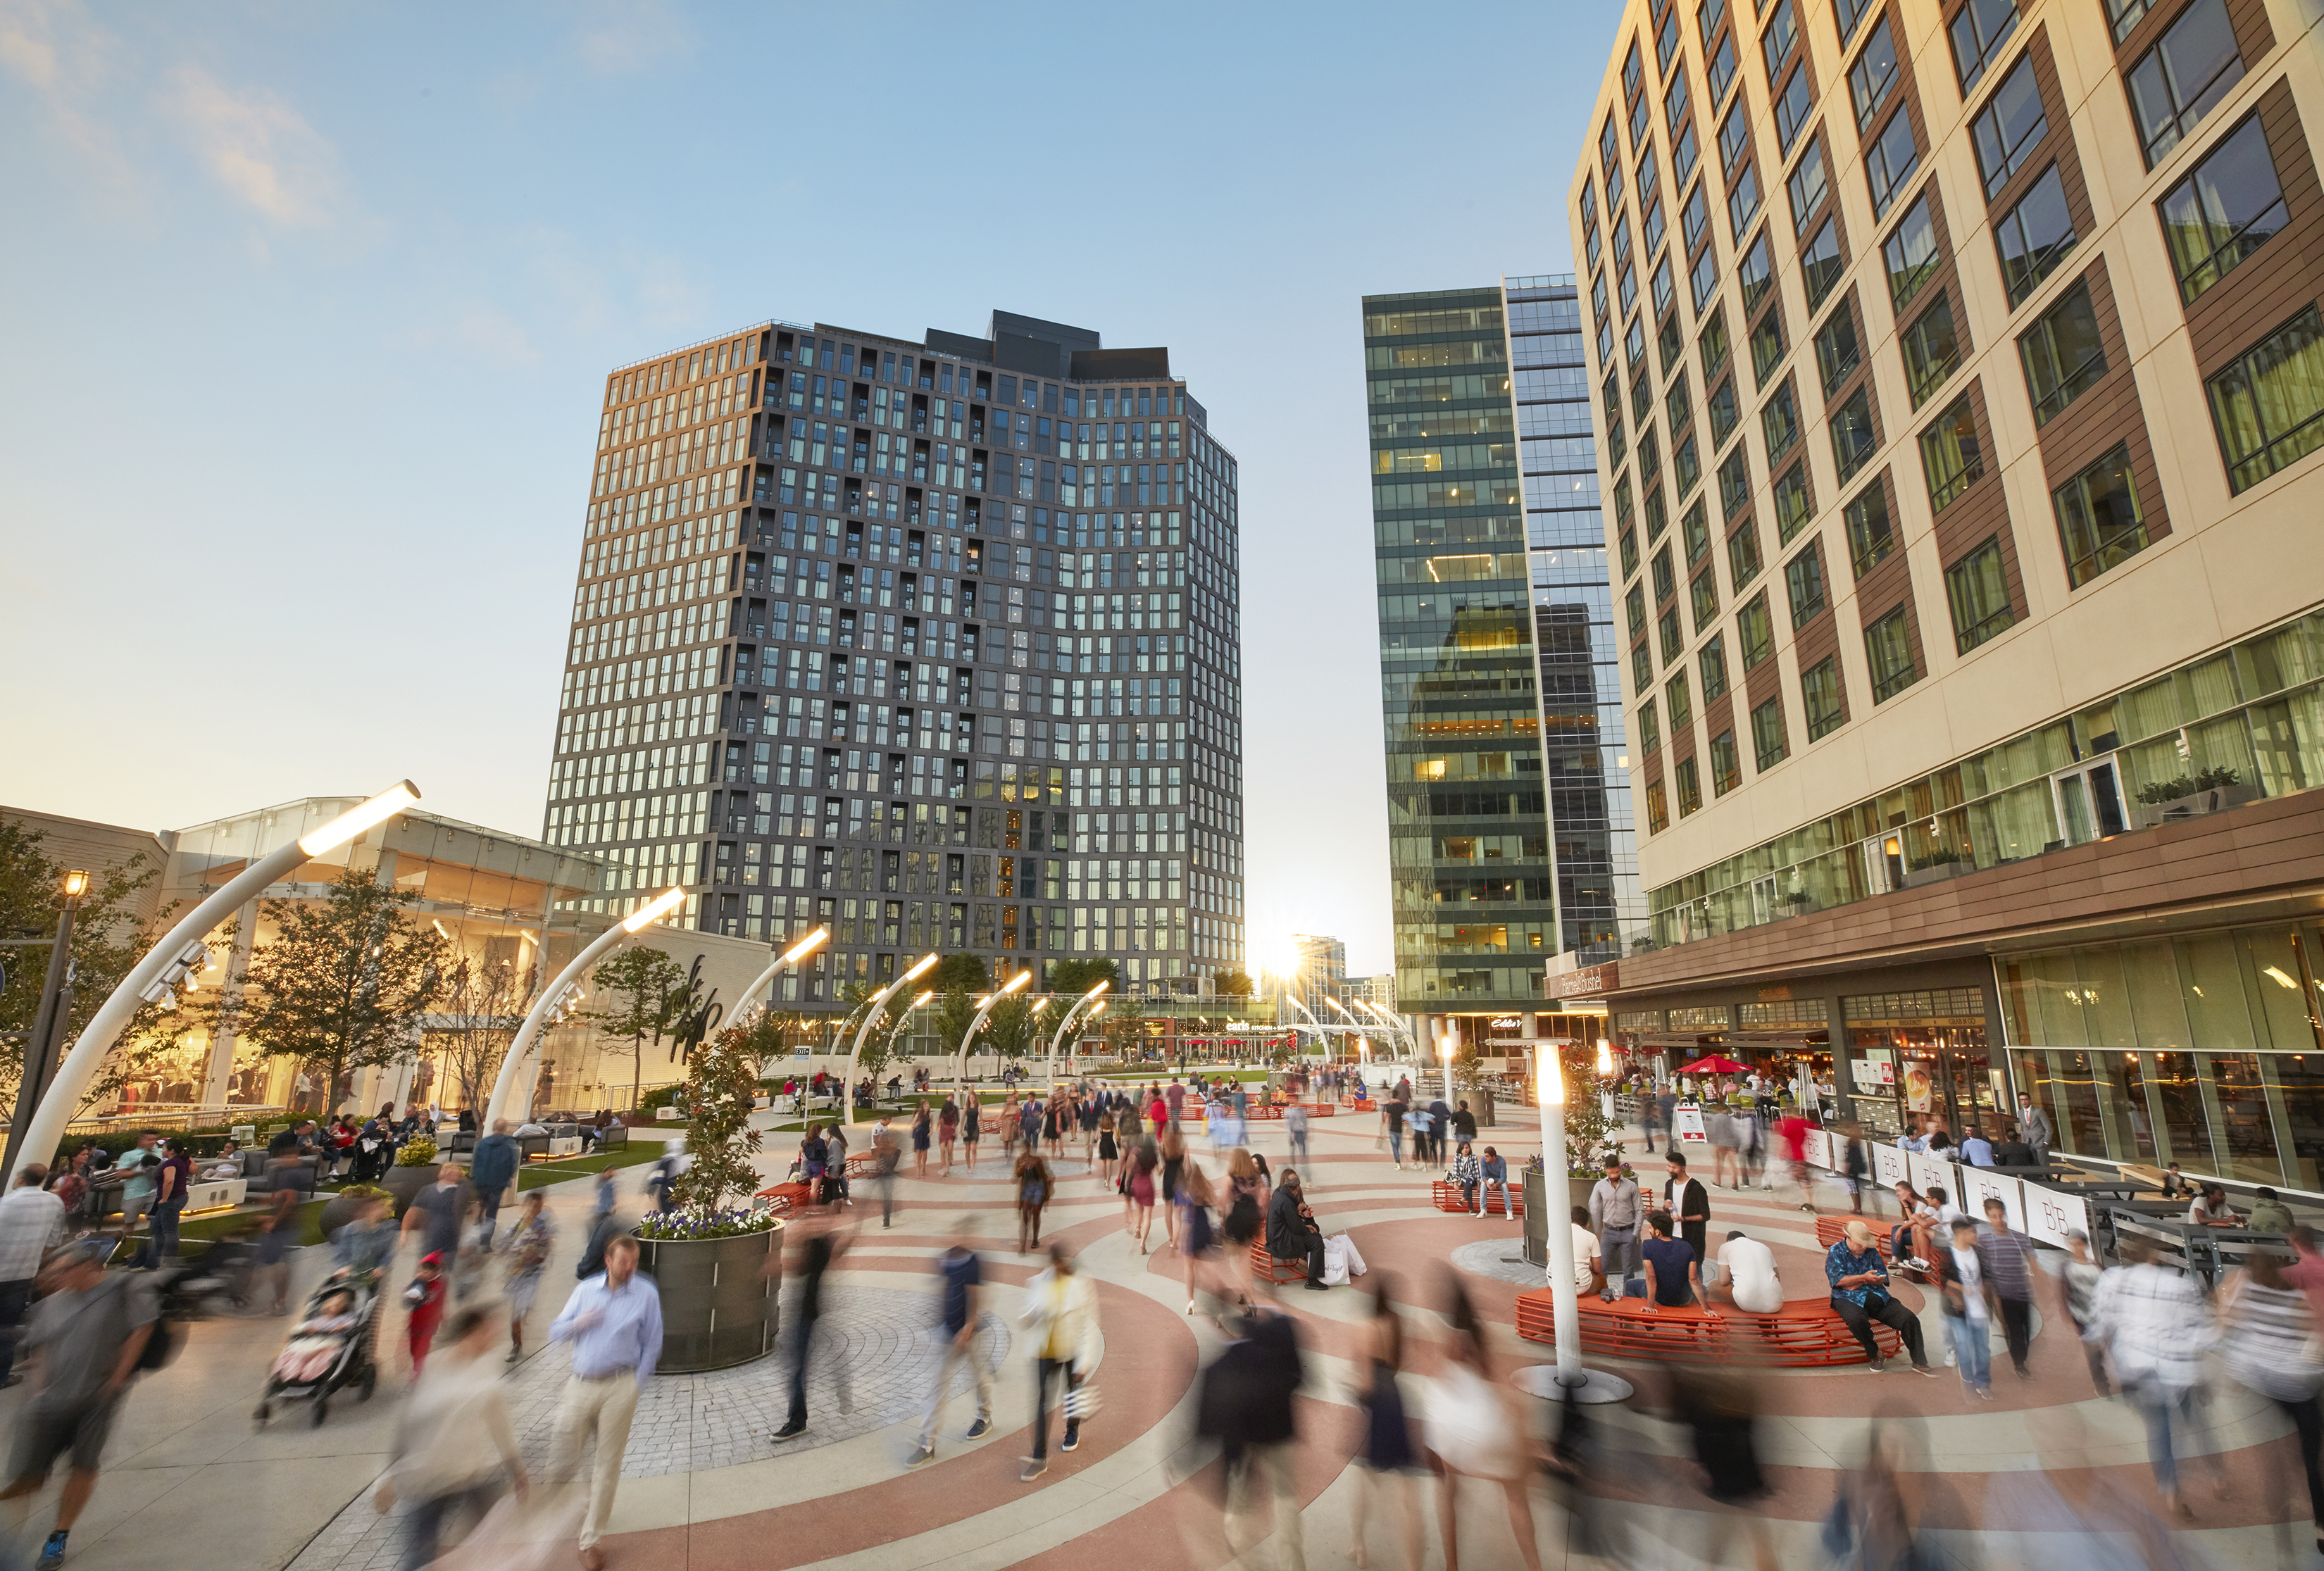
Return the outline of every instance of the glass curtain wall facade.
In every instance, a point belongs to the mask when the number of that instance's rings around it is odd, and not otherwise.
[[[1644,914],[1632,829],[1619,662],[1589,403],[1590,393],[1578,289],[1572,276],[1506,277],[1503,289],[1523,484],[1550,845],[1558,924],[1556,947],[1591,966],[1619,956],[1625,933],[1640,925]]]
[[[1201,993],[1209,976],[1243,965],[1237,465],[1160,347],[1105,350],[1093,331],[996,312],[984,337],[930,330],[924,342],[778,322],[613,372],[606,383],[543,838],[605,858],[604,908],[618,914],[673,882],[689,887],[689,923],[769,944],[825,925],[834,938],[801,976],[785,976],[781,1002],[830,1004],[843,982],[888,979],[925,951],[976,952],[1000,971],[1046,968],[1055,956],[1112,957],[1133,995]]]

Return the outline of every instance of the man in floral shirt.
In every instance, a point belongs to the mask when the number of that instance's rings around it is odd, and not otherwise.
[[[1872,1372],[1882,1372],[1886,1366],[1870,1324],[1876,1318],[1897,1331],[1916,1373],[1933,1377],[1936,1372],[1926,1361],[1921,1324],[1888,1293],[1889,1273],[1881,1260],[1868,1224],[1852,1217],[1847,1224],[1843,1238],[1831,1245],[1826,1264],[1831,1306],[1866,1349]]]

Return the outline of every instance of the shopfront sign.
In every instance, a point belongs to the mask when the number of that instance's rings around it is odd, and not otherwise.
[[[1883,1188],[1892,1188],[1899,1182],[1911,1181],[1904,1153],[1892,1144],[1875,1143],[1872,1148],[1874,1177]]]
[[[1886,1089],[1892,1089],[1895,1082],[1895,1063],[1886,1059],[1859,1058],[1850,1059],[1851,1078],[1858,1088]]]
[[[1996,1199],[2002,1202],[2010,1228],[2025,1233],[2025,1186],[2019,1181],[1991,1169],[1968,1164],[1956,1165],[1954,1171],[1963,1192],[1958,1203],[1974,1218],[1986,1220],[1986,1201]]]
[[[1838,1144],[1828,1132],[1819,1129],[1811,1129],[1804,1135],[1803,1144],[1803,1158],[1811,1165],[1834,1171],[1840,1171],[1843,1166],[1837,1159],[1839,1155]]]
[[[1545,996],[1550,998],[1598,997],[1612,992],[1618,986],[1618,961],[1609,961],[1599,965],[1551,975],[1545,978]]]

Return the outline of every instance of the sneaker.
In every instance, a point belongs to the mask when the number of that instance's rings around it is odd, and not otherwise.
[[[1948,1368],[1957,1367],[1957,1355],[1951,1351],[1948,1351],[1944,1359],[1944,1366]]]
[[[974,1440],[982,1438],[991,1431],[991,1426],[989,1418],[981,1415],[965,1432],[964,1438],[969,1440]]]
[[[1935,1367],[1925,1363],[1916,1363],[1912,1365],[1914,1372],[1927,1377],[1935,1378],[1939,1373]]]
[[[1060,1449],[1065,1452],[1071,1452],[1077,1449],[1080,1440],[1077,1428],[1068,1428],[1062,1439]]]
[[[1869,1360],[1868,1367],[1872,1373],[1884,1373],[1886,1367],[1885,1358],[1877,1356]]]
[[[68,1530],[57,1530],[48,1536],[37,1564],[37,1571],[53,1571],[63,1560],[66,1552]]]
[[[1020,1474],[1020,1482],[1028,1483],[1037,1479],[1047,1471],[1047,1464],[1045,1460],[1028,1458],[1023,1470]]]
[[[904,1465],[908,1469],[917,1468],[933,1461],[936,1454],[931,1447],[917,1447],[915,1451],[907,1460]]]
[[[772,1438],[778,1441],[786,1440],[796,1438],[804,1433],[807,1426],[804,1422],[793,1420],[774,1433]]]

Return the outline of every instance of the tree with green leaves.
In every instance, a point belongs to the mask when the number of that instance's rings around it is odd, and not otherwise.
[[[531,1002],[538,980],[531,969],[521,969],[512,960],[486,960],[462,951],[443,975],[441,995],[432,1012],[436,1024],[429,1034],[442,1050],[449,1080],[457,1088],[462,1106],[481,1111],[488,1100],[503,1060]]]
[[[1071,995],[1084,994],[1101,980],[1118,988],[1120,977],[1119,963],[1111,957],[1062,959],[1052,964],[1047,989],[1055,993]]]
[[[982,1039],[983,1046],[1001,1057],[1010,1060],[1023,1056],[1034,1044],[1041,1041],[1040,1024],[1053,1013],[1055,1006],[1036,1013],[1033,1000],[1021,991],[1004,997],[993,1006]]]
[[[217,1012],[268,1056],[290,1058],[316,1070],[327,1114],[343,1099],[342,1084],[357,1070],[385,1066],[415,1047],[421,1017],[439,997],[453,960],[452,946],[432,925],[421,926],[406,913],[416,896],[378,882],[373,870],[349,866],[321,900],[270,900],[262,907],[276,931],[273,941],[254,946],[244,972],[235,978],[240,996]]]
[[[1239,969],[1218,972],[1213,980],[1215,992],[1223,997],[1247,999],[1253,993],[1253,982],[1247,973]]]
[[[758,1176],[750,1157],[760,1149],[761,1135],[751,1122],[758,1076],[752,1031],[731,1026],[713,1033],[688,1051],[686,1087],[687,1168],[671,1181],[674,1207],[698,1218],[717,1213],[728,1197],[745,1198],[758,1186]]]
[[[862,1081],[876,1082],[894,1055],[896,1043],[908,1021],[908,1000],[899,992],[867,1034],[856,1065]],[[838,991],[838,999],[847,1006],[837,1044],[841,1051],[853,1049],[854,1039],[884,985],[868,980],[849,982]]]
[[[942,958],[923,980],[927,988],[944,994],[957,991],[973,994],[987,992],[993,983],[984,960],[974,953],[958,952]]]
[[[975,997],[964,988],[947,990],[941,995],[933,1011],[932,1025],[940,1047],[948,1059],[961,1051],[964,1035],[973,1022],[980,1006]]]
[[[632,1108],[637,1107],[641,1091],[642,1054],[649,1038],[658,1046],[685,998],[686,973],[669,954],[648,945],[635,943],[595,967],[590,978],[603,1006],[578,1012],[576,1017],[589,1022],[617,1043],[626,1038],[626,1045],[606,1050],[631,1055],[633,1066]]]

